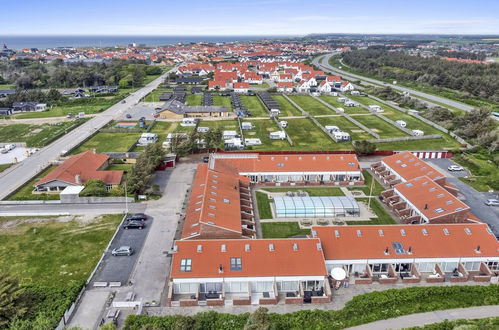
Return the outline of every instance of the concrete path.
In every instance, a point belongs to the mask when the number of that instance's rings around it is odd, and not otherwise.
[[[413,314],[385,320],[370,323],[350,328],[348,329],[363,330],[374,330],[397,329],[401,329],[409,327],[420,326],[441,322],[445,320],[470,319],[477,319],[491,317],[499,317],[499,305],[492,306],[483,306],[445,310],[423,313]]]
[[[73,317],[68,325],[68,328],[74,327],[76,326],[82,329],[97,329],[99,323],[102,318],[102,312],[105,306],[107,299],[110,295],[110,291],[106,288],[100,290],[86,291],[83,296],[81,302],[77,308],[75,313]]]
[[[125,203],[99,204],[62,204],[58,203],[38,204],[12,204],[6,205],[2,203],[0,205],[0,216],[25,216],[48,215],[60,215],[99,214],[121,214],[125,212]],[[129,203],[128,205],[130,212],[143,212],[146,207],[146,203]]]

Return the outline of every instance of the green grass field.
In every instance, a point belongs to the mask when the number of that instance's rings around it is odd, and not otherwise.
[[[186,98],[186,105],[191,106],[200,106],[202,102],[202,95],[200,94],[188,94]]]
[[[278,131],[279,129],[276,124],[273,120],[268,119],[266,120],[242,120],[245,122],[247,121],[252,123],[256,127],[252,130],[245,130],[243,133],[245,138],[259,138],[263,144],[260,146],[255,146],[251,147],[251,150],[289,150],[290,146],[287,140],[273,140],[268,137],[270,132]]]
[[[326,117],[316,118],[318,122],[325,126],[337,126],[341,130],[346,132],[350,134],[352,140],[366,140],[375,138],[368,133],[364,131],[359,127],[345,118],[341,116],[335,116],[333,117]],[[347,143],[342,143],[345,144]]]
[[[255,192],[257,201],[259,215],[260,219],[272,219],[272,213],[270,203],[270,201],[266,193],[256,191],[258,192]]]
[[[152,128],[150,132],[158,134],[158,140],[159,142],[163,142],[166,138],[167,134],[173,131],[178,124],[179,123],[173,122],[167,122],[157,121],[153,128]]]
[[[340,150],[343,148],[351,148],[351,144],[338,143],[334,142],[327,134],[322,131],[308,118],[300,118],[298,119],[288,119],[288,126],[286,130],[293,142],[292,150]]]
[[[0,164],[0,172],[1,172],[7,169],[11,166],[13,165],[11,164]]]
[[[356,115],[358,116],[351,116],[356,120],[380,135],[381,138],[388,138],[395,137],[410,136],[404,132],[396,127],[385,121],[379,118],[374,115]]]
[[[31,219],[21,218],[16,220],[19,222],[16,226],[0,229],[0,268],[14,275],[24,284],[34,283],[52,286],[63,286],[71,280],[82,281],[86,280],[113,234],[123,215],[103,215],[91,223],[83,224],[74,220],[62,222],[51,218],[40,218],[35,222]],[[13,217],[1,217],[0,224],[12,222],[17,219]]]
[[[291,237],[296,236],[310,235],[310,229],[300,229],[297,222],[266,222],[261,224],[263,238],[287,238]]]
[[[278,192],[285,193],[289,191],[294,192],[300,190],[308,193],[309,196],[344,196],[344,194],[340,188],[336,187],[321,187],[293,188],[289,187],[291,188],[264,188],[265,191],[274,192]]]
[[[363,191],[365,195],[369,196],[371,193],[371,185],[372,187],[372,195],[370,196],[380,196],[382,191],[387,190],[376,180],[374,180],[374,185],[372,185],[372,183],[373,177],[369,171],[363,169],[362,173],[364,177],[365,181],[365,186],[359,187],[349,187],[346,189],[353,190],[359,190]]]
[[[378,150],[396,150],[400,151],[409,150],[415,151],[432,150],[449,150],[453,148],[448,148],[444,147],[446,142],[442,139],[428,139],[426,140],[401,141],[394,142],[390,142],[376,143]]]
[[[132,146],[138,139],[140,137],[140,133],[109,133],[99,132],[96,134],[73,151],[72,150],[72,154],[76,154],[87,150],[94,149],[98,152],[125,152],[129,150]]]
[[[159,100],[159,96],[163,93],[165,92],[172,91],[172,89],[170,88],[161,88],[161,87],[154,90],[145,97],[143,101],[146,102],[163,102]]]
[[[252,113],[252,117],[269,117],[269,113],[264,106],[260,100],[257,96],[253,96],[244,95],[240,96],[241,101],[246,108]]]
[[[84,112],[86,114],[93,114],[101,112],[105,110],[116,102],[111,102],[108,100],[103,100],[100,102],[90,104],[74,105],[66,105],[56,106],[46,111],[40,112],[32,112],[19,114],[14,116],[17,119],[44,118],[51,117],[63,117],[69,115],[67,114],[77,115],[81,112]]]
[[[28,147],[42,147],[52,141],[53,137],[68,131],[76,122],[72,121],[53,124],[32,125],[28,124],[20,124],[0,125],[0,141],[5,142],[26,142]]]
[[[59,200],[59,194],[33,194],[32,192],[34,188],[34,184],[39,180],[44,177],[49,173],[57,167],[55,166],[50,166],[41,172],[34,178],[26,183],[18,190],[12,195],[8,197],[8,200]]]
[[[383,207],[377,199],[378,198],[371,198],[370,207],[374,212],[377,216],[377,218],[373,218],[369,221],[347,221],[347,225],[379,225],[398,224],[393,218]],[[364,202],[367,206],[369,198],[359,198],[356,200]]]
[[[342,108],[346,111],[344,112],[349,114],[362,113],[368,113],[368,110],[359,106],[360,107],[347,107],[342,103],[337,100],[337,97],[329,96],[325,95],[321,95],[320,98],[324,101],[337,108]]]
[[[280,105],[280,109],[281,113],[280,116],[301,116],[302,114],[300,110],[299,110],[287,100],[284,96],[277,94],[273,94],[272,96],[276,102]]]
[[[335,112],[310,96],[308,95],[290,95],[289,97],[302,108],[311,115],[330,115],[335,114]]]
[[[230,110],[231,112],[232,108],[233,110],[230,97],[226,96],[222,96],[214,94],[213,95],[213,105],[216,106],[223,106]]]

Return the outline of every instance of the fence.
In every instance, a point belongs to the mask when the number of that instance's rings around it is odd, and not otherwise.
[[[396,137],[391,138],[375,139],[368,140],[368,142],[375,143],[389,142],[406,141],[421,140],[442,138],[442,136],[438,134],[434,134],[432,135],[416,136]]]

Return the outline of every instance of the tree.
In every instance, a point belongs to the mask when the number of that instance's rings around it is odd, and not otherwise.
[[[244,330],[265,330],[270,329],[270,322],[271,324],[268,314],[268,309],[264,307],[259,307],[254,313],[249,316],[247,322],[244,327]]]
[[[18,88],[23,89],[27,89],[32,88],[34,87],[34,83],[33,79],[29,76],[28,75],[24,75],[20,77],[15,82]]]
[[[130,173],[128,176],[127,183],[130,191],[136,194],[140,194],[145,191],[150,181],[155,170],[164,158],[164,149],[160,143],[156,143],[148,145],[142,154],[140,155]]]
[[[106,188],[106,184],[101,180],[97,179],[92,179],[86,182],[84,190],[80,193],[80,196],[97,196],[102,197],[107,195],[108,193]]]
[[[22,296],[24,291],[21,287],[17,279],[8,274],[2,272],[0,275],[0,328],[6,327],[13,319],[20,317],[26,313],[27,308],[22,301]]]
[[[361,140],[359,141],[354,141],[353,145],[355,152],[359,155],[367,155],[373,153],[377,148],[376,144],[369,142],[365,140]]]

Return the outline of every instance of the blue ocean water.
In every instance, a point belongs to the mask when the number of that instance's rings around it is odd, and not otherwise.
[[[180,43],[201,42],[223,42],[246,41],[265,39],[270,39],[279,38],[279,36],[186,36],[4,36],[0,35],[0,46],[5,44],[11,49],[34,48],[43,49],[57,47],[74,47],[95,46],[100,47],[125,46],[132,43],[141,44],[148,46],[160,46]]]

